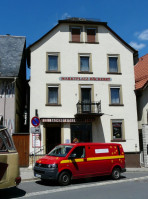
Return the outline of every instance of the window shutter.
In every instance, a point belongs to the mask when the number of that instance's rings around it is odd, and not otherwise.
[[[95,42],[95,40],[96,30],[94,29],[87,29],[87,42],[91,42],[89,43]]]
[[[75,42],[80,42],[80,28],[72,28],[72,41]]]

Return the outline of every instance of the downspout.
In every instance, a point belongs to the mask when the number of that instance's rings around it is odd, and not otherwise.
[[[14,132],[15,134],[15,129],[16,123],[15,125],[16,121],[16,78],[18,77],[15,77],[14,80],[14,85],[15,83],[14,90]]]

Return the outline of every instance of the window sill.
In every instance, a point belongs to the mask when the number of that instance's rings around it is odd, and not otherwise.
[[[83,43],[85,42],[79,41],[69,41],[69,43]]]
[[[63,106],[60,104],[45,104],[45,106]]]
[[[124,104],[109,104],[109,106],[124,106]]]
[[[78,74],[93,74],[93,72],[83,71],[84,72],[80,71],[82,72],[78,72]]]
[[[118,139],[114,139],[116,140],[111,140],[111,142],[126,142],[126,140]]]
[[[62,72],[60,71],[45,71],[45,73],[56,73],[60,74]]]
[[[107,74],[116,75],[122,75],[122,73],[114,72],[107,72]]]
[[[99,42],[86,42],[84,43],[91,44],[99,44]]]

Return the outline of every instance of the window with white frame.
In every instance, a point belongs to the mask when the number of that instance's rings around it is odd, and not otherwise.
[[[122,92],[122,88],[120,84],[120,86],[112,85],[110,87],[110,105],[123,105]]]
[[[82,73],[91,73],[92,71],[91,54],[79,54],[79,66],[78,71]]]
[[[96,41],[96,31],[97,33],[96,28],[86,28],[87,42],[90,43],[95,43]]]
[[[119,59],[119,55],[108,55],[108,73],[121,74],[120,63]]]
[[[84,29],[80,26],[70,26],[70,41],[73,42],[82,42],[82,29]]]
[[[59,105],[60,103],[60,85],[47,85],[47,105]]]
[[[89,72],[90,65],[89,67],[90,63],[89,65],[89,56],[80,56],[80,71],[82,72],[86,72],[84,71]]]
[[[60,64],[59,57],[59,53],[47,53],[47,67],[46,71],[49,72],[60,72]]]

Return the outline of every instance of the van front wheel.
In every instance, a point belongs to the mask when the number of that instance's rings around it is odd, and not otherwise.
[[[114,180],[118,180],[120,178],[121,174],[120,168],[115,167],[112,172],[112,177]]]
[[[63,186],[67,186],[66,185],[70,184],[71,178],[70,174],[68,172],[64,171],[59,175],[58,182],[59,184]]]

